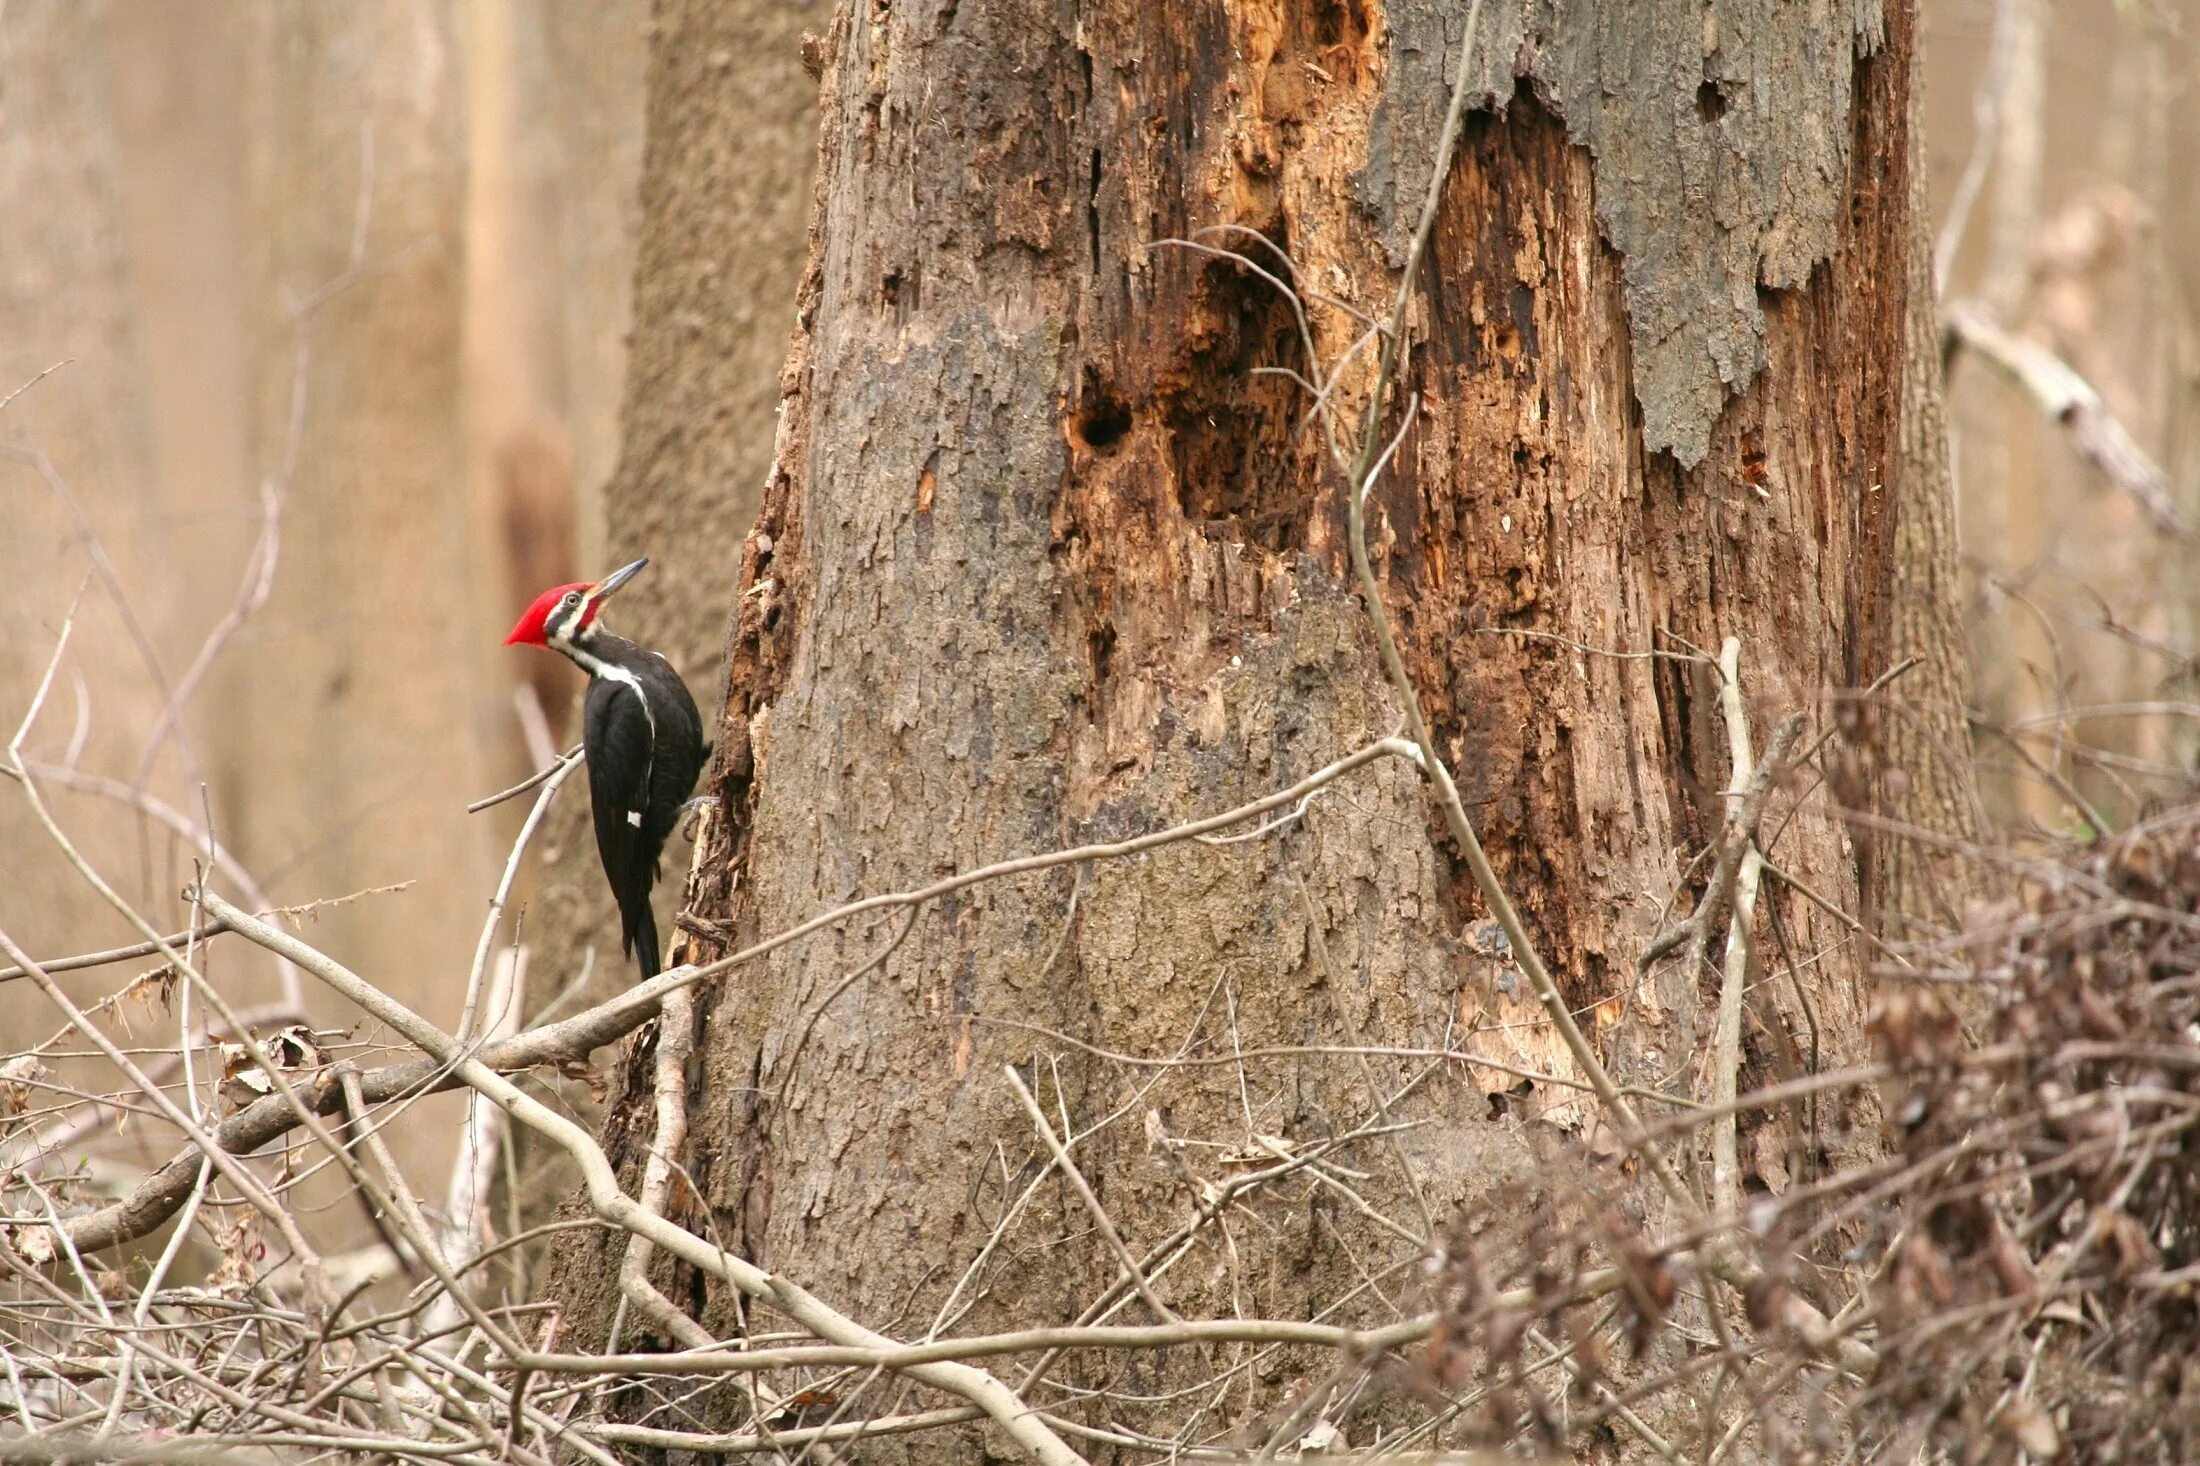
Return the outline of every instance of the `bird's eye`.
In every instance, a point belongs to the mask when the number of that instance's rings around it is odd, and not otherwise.
[[[576,592],[569,592],[564,599],[564,603],[568,608],[576,606],[580,603],[580,595]]]

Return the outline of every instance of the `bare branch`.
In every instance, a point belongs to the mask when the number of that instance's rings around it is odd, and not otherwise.
[[[457,1033],[461,1043],[471,1041],[481,991],[496,934],[522,858],[562,784],[581,761],[571,755],[553,767],[515,840],[490,902],[469,970]]]
[[[654,1087],[657,1127],[645,1164],[639,1204],[649,1215],[664,1218],[676,1161],[685,1143],[687,1064],[693,1048],[693,995],[683,989],[665,995],[657,1029]],[[630,1237],[619,1270],[620,1287],[628,1302],[682,1348],[711,1348],[717,1341],[697,1322],[680,1312],[648,1278],[654,1245],[649,1235],[637,1231]]]
[[[1719,1004],[1715,1016],[1711,1069],[1713,1106],[1725,1108],[1712,1127],[1712,1202],[1715,1211],[1730,1216],[1741,1214],[1741,1191],[1737,1117],[1733,1110],[1740,1063],[1742,1010],[1757,895],[1764,861],[1755,844],[1753,829],[1746,827],[1735,838],[1744,846],[1732,893],[1733,918],[1729,925]],[[1738,808],[1771,782],[1774,762],[1769,757],[1763,770],[1756,768],[1740,682],[1741,640],[1730,635],[1723,643],[1719,659],[1721,708],[1727,725],[1731,772],[1727,797],[1730,808]],[[1782,732],[1800,731],[1800,718],[1791,718]]]
[[[1434,1315],[1422,1315],[1379,1329],[1365,1330],[1287,1319],[1180,1320],[1159,1325],[1044,1327],[999,1334],[940,1339],[921,1344],[824,1344],[765,1349],[700,1351],[668,1354],[581,1355],[529,1355],[517,1362],[539,1372],[582,1375],[641,1374],[679,1375],[732,1373],[814,1366],[872,1366],[903,1371],[944,1362],[1062,1349],[1144,1350],[1207,1343],[1270,1343],[1312,1345],[1370,1358],[1426,1338],[1437,1324]]]
[[[876,1350],[894,1347],[891,1341],[837,1312],[785,1277],[768,1273],[647,1212],[623,1192],[602,1149],[582,1127],[523,1091],[464,1050],[456,1040],[316,950],[208,894],[207,907],[247,938],[285,953],[302,968],[452,1068],[462,1082],[491,1096],[513,1117],[563,1149],[580,1165],[591,1204],[602,1217],[641,1235],[696,1268],[754,1297],[772,1303],[811,1331],[844,1347]],[[1026,1405],[995,1377],[973,1367],[944,1363],[917,1364],[906,1370],[913,1378],[963,1397],[986,1411],[1007,1434],[1048,1466],[1071,1466],[1083,1459],[1031,1413]],[[531,1355],[514,1367],[534,1368]]]
[[[2075,452],[2136,504],[2160,534],[2182,537],[2189,531],[2176,505],[2168,476],[2108,408],[2095,388],[2074,368],[2043,345],[2003,329],[1974,301],[1949,305],[1942,318],[1953,340],[1970,348],[2028,395],[2046,418],[2065,427]]]
[[[549,764],[516,785],[467,805],[467,813],[478,813],[532,790],[547,780],[560,775],[562,771],[584,757],[584,747],[577,743],[557,761]]]
[[[64,358],[44,368],[0,398],[0,412],[4,412],[8,406],[54,373],[73,363],[74,358]]]

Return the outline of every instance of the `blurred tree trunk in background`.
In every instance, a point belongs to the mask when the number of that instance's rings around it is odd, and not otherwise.
[[[2192,68],[2188,13],[2109,0],[1945,1],[1932,7],[1936,84],[1926,97],[1936,200],[1942,202],[1943,306],[1987,310],[2012,337],[2052,353],[2083,377],[2161,475],[2162,491],[2190,526],[2200,518],[2200,286],[2200,130],[2182,123]],[[2072,791],[2116,829],[2200,791],[2193,760],[2200,724],[2189,712],[2200,686],[2200,621],[2187,588],[2200,580],[2200,537],[2163,535],[2133,496],[2074,450],[2072,426],[1974,350],[1958,347],[1949,373],[1947,418],[1956,469],[1979,708],[1990,726],[2020,735],[2031,760],[2014,753],[2001,732],[1985,736],[1979,768],[1987,809],[2001,825],[2021,833],[2085,834],[2090,821]]]
[[[256,508],[258,483],[287,481],[280,566],[271,599],[215,673],[202,709],[219,730],[215,812],[226,830],[294,889],[332,895],[411,878],[414,888],[329,912],[323,933],[379,972],[418,975],[420,998],[453,1022],[484,893],[493,877],[488,828],[462,814],[494,768],[467,732],[482,694],[460,390],[465,181],[463,58],[454,4],[289,6],[245,7],[232,16],[244,29],[245,180],[255,289],[247,302],[253,481],[229,487],[233,502]],[[310,337],[304,412],[292,441],[298,330]],[[296,314],[336,282],[346,282],[302,324]]]
[[[633,278],[642,131],[645,0],[576,5],[539,0],[488,0],[466,8],[469,134],[467,336],[469,478],[484,556],[475,579],[484,624],[502,628],[541,588],[603,572],[602,491],[615,466]],[[494,670],[484,680],[492,687],[517,674],[533,686],[554,737],[568,736],[576,677],[562,658],[516,657],[492,636],[477,649]],[[498,704],[483,707],[490,747],[514,746],[512,708]]]
[[[770,463],[780,380],[802,261],[816,142],[816,82],[801,69],[801,25],[818,14],[791,0],[656,0],[648,22],[646,116],[637,108],[644,168],[638,245],[630,260],[632,332],[614,470],[601,495],[601,516],[585,518],[583,575],[593,577],[635,556],[649,555],[653,565],[608,615],[621,632],[665,651],[710,706],[740,566],[738,536],[753,519]],[[553,818],[547,847],[552,861],[528,924],[538,943],[538,994],[561,989],[593,948],[597,996],[630,983],[633,969],[618,953],[617,920],[588,830],[586,801],[575,786]],[[553,7],[547,26],[560,95],[620,96],[597,31],[608,22],[588,7]],[[604,401],[575,402],[575,417],[598,435],[580,440],[582,464],[604,463]],[[676,837],[665,858],[668,907],[690,852]],[[575,335],[579,353],[606,349],[608,320]],[[597,282],[613,261],[594,256],[571,261],[575,273]],[[575,288],[568,298],[584,305],[608,298],[600,288]],[[610,208],[608,195],[592,193],[586,209]],[[578,683],[559,658],[558,676]],[[729,527],[706,536],[696,526]]]
[[[467,498],[473,510],[472,541],[480,550],[466,588],[479,607],[474,624],[508,623],[542,588],[579,578],[572,454],[558,408],[565,395],[562,297],[568,273],[557,249],[560,134],[528,116],[528,102],[542,91],[547,71],[536,0],[470,0],[462,9],[467,161],[463,310]],[[515,660],[498,638],[474,637],[468,647],[481,686],[497,686],[499,671],[520,673],[535,693],[550,741],[562,734],[570,681],[549,657]],[[513,710],[484,702],[485,735],[516,728]]]
[[[0,382],[5,398],[42,370],[69,362],[0,411],[0,446],[46,455],[81,515],[107,530],[106,545],[144,631],[173,676],[179,647],[161,632],[171,597],[187,593],[189,573],[164,556],[155,517],[138,510],[152,469],[145,368],[132,312],[121,160],[111,79],[101,41],[105,7],[48,2],[0,10]],[[0,456],[0,584],[8,588],[0,628],[0,742],[14,735],[90,564],[74,513],[30,461]],[[88,766],[128,765],[160,705],[157,687],[108,591],[95,581],[82,596],[71,660],[24,751],[28,758],[67,762],[80,731],[88,737],[78,755]],[[13,783],[0,784],[0,849],[8,852],[0,921],[18,941],[45,951],[85,933],[121,931],[122,925],[54,850]],[[133,897],[179,870],[167,831],[113,818],[85,836],[86,851]],[[0,997],[0,1026],[14,1033],[59,1021],[44,1001],[16,989]],[[81,829],[82,806],[59,791],[48,796],[65,822]]]
[[[539,0],[543,70],[529,101],[527,127],[555,137],[562,158],[555,202],[563,279],[562,340],[565,418],[575,477],[578,560],[587,575],[601,574],[606,560],[603,494],[616,469],[620,450],[620,411],[625,389],[639,224],[649,0],[610,0],[590,6]]]
[[[1102,2],[1068,23],[1020,0],[841,11],[826,42],[821,174],[771,486],[746,545],[711,791],[725,801],[690,877],[692,909],[747,941],[844,902],[1011,856],[1153,829],[1274,790],[1396,725],[1349,583],[1335,478],[1300,425],[1306,398],[1263,366],[1306,368],[1287,303],[1244,271],[1156,241],[1231,222],[1292,250],[1303,279],[1372,311],[1388,297],[1424,191],[1464,7],[1288,5],[1279,12]],[[1904,5],[1751,10],[1714,37],[1655,6],[1592,21],[1490,6],[1475,65],[1476,111],[1444,192],[1406,376],[1423,409],[1377,499],[1375,552],[1422,696],[1503,875],[1622,1082],[1698,1086],[1711,977],[1634,968],[1695,852],[1718,831],[1730,769],[1713,674],[1677,653],[1737,637],[1757,749],[1788,712],[1836,717],[1827,694],[1863,686],[1912,649],[1892,613],[1913,212],[1908,95],[1914,16]],[[712,1235],[862,1317],[920,1334],[950,1296],[1038,1153],[1000,1067],[1035,1064],[1042,1103],[1079,1128],[1131,1109],[1078,1153],[1135,1253],[1184,1220],[1196,1181],[1266,1134],[1299,1145],[1366,1120],[1370,1087],[1411,1090],[1401,1151],[1350,1149],[1370,1203],[1419,1231],[1533,1173],[1536,1133],[1594,1130],[1573,1092],[1474,1071],[1413,1088],[1414,1063],[1305,1053],[1302,1045],[1461,1046],[1541,1072],[1569,1071],[1406,768],[1384,765],[1325,797],[1278,837],[974,889],[928,913],[878,973],[841,992],[895,923],[825,933],[708,989],[688,1162]],[[674,474],[758,386],[724,363],[736,302],[757,302],[746,241],[667,206],[709,182],[745,97],[710,74],[675,5],[657,34],[627,467],[650,538],[720,572],[748,517]],[[1185,1311],[1308,1317],[1415,1252],[1350,1210],[1265,1203],[1264,1226],[1200,1250],[1162,1290]],[[1753,985],[1749,1084],[1860,1058],[1870,985],[1849,936],[1790,888],[1767,887],[1807,972]],[[1072,1320],[1116,1272],[1074,1198],[1051,1186],[1006,1238],[959,1329]],[[1878,879],[1821,785],[1805,778],[1773,858],[1846,910]],[[616,1311],[615,1260],[578,1233],[554,1269],[573,1347],[600,1346]],[[1293,1050],[1247,1069],[1124,1070],[1081,1046],[1166,1056],[1194,1043]],[[634,1050],[606,1128],[614,1155],[636,1163],[650,1135],[646,1051]],[[1813,1160],[1784,1119],[1754,1119],[1753,1180],[1778,1191]],[[1845,796],[1875,809],[1887,750],[1866,741],[1842,764]],[[716,1334],[738,1331],[731,1302],[677,1285]],[[968,1459],[958,1449],[877,1443],[863,1459]],[[687,291],[669,320],[652,264],[677,257]],[[1317,349],[1333,357],[1360,328],[1318,311]],[[1147,1397],[1190,1380],[1181,1361],[1140,1375]]]
[[[214,828],[278,900],[309,899],[411,880],[413,888],[328,913],[325,934],[408,1002],[452,1021],[489,886],[520,811],[468,818],[463,806],[520,766],[510,685],[531,664],[497,644],[526,578],[575,572],[575,474],[606,474],[614,444],[640,135],[643,8],[498,0],[486,5],[172,5],[163,0],[21,0],[1,13],[0,395],[65,356],[76,360],[0,414],[0,443],[47,451],[113,562],[163,675],[152,675],[103,587],[88,594],[69,666],[29,751],[59,761],[84,717],[83,772],[129,782],[162,700],[238,596],[262,522],[261,486],[284,493],[274,595],[237,633],[150,771],[150,793]],[[90,558],[88,539],[29,465],[0,460],[7,521],[0,557],[9,591],[0,680],[13,728]],[[24,826],[21,801],[0,798],[14,935],[49,953],[113,944],[125,930]],[[172,927],[190,844],[112,801],[60,790],[58,812],[103,870]],[[212,968],[248,1007],[272,998],[264,962],[216,950]],[[34,994],[11,988],[0,1000],[6,1027],[47,1020]],[[450,1132],[433,1116],[405,1137],[432,1152]]]

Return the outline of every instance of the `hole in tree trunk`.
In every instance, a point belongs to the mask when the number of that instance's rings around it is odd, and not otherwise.
[[[1073,422],[1074,435],[1081,445],[1098,454],[1107,454],[1118,446],[1132,426],[1132,414],[1127,405],[1104,391],[1095,391],[1088,385],[1089,399],[1083,404]]]
[[[1267,368],[1305,374],[1304,355],[1290,303],[1273,285],[1229,261],[1214,261],[1204,270],[1187,324],[1182,372],[1163,397],[1180,503],[1187,519],[1221,538],[1238,539],[1279,553],[1303,546],[1316,476],[1301,462],[1302,442],[1297,428],[1307,406],[1306,394],[1294,379]]]

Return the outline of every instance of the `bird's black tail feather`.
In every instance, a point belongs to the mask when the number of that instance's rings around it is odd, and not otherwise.
[[[621,912],[626,949],[636,957],[642,981],[648,981],[661,971],[658,932],[652,911],[645,900],[636,910]]]

